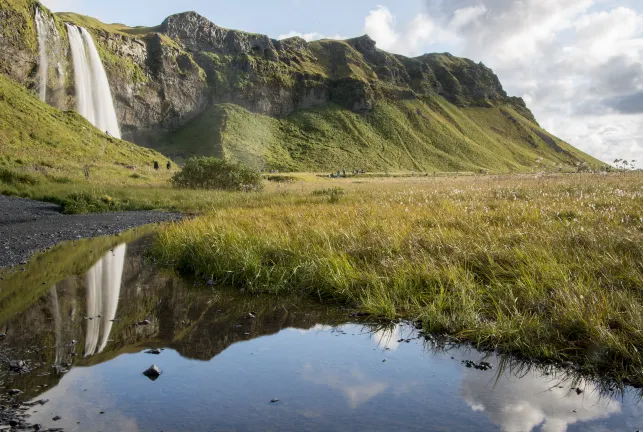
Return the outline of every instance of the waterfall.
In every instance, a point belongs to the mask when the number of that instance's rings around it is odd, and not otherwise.
[[[41,101],[46,102],[49,65],[49,61],[47,51],[47,44],[50,38],[48,25],[46,24],[41,12],[40,8],[36,8],[35,20],[39,47],[39,76],[40,80],[39,89],[39,96]]]
[[[88,318],[86,330],[85,345],[85,357],[102,352],[107,344],[117,310],[126,251],[126,245],[122,245],[109,252],[86,273],[87,293],[87,314]]]
[[[121,137],[109,83],[106,73],[91,34],[81,27],[67,24],[76,85],[76,110],[99,129],[117,138]]]

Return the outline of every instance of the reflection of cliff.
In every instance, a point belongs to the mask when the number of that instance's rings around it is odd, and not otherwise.
[[[121,286],[126,249],[126,245],[121,245],[109,252],[86,273],[87,312],[88,320],[86,331],[85,348],[85,357],[102,352],[107,344],[117,309]]]
[[[127,246],[121,245],[108,252],[83,275],[71,276],[57,283],[41,298],[24,311],[6,322],[7,337],[4,342],[14,347],[39,347],[21,358],[42,364],[41,369],[14,379],[23,383],[25,390],[38,384],[54,385],[61,376],[35,377],[42,371],[50,372],[51,364],[85,366],[105,362],[122,353],[137,352],[149,347],[166,347],[176,349],[182,356],[208,361],[235,342],[275,333],[286,327],[309,328],[320,322],[331,323],[336,322],[338,313],[318,306],[311,306],[306,300],[269,297],[244,296],[231,291],[206,289],[157,270],[145,262],[142,254],[148,240],[142,239]],[[138,326],[133,324],[146,319],[150,321],[150,325]],[[256,318],[249,318],[249,312],[256,312]]]
[[[621,404],[608,398],[601,398],[595,385],[585,382],[580,383],[584,391],[579,395],[570,390],[570,384],[565,385],[555,378],[541,376],[537,371],[531,371],[519,380],[508,371],[501,372],[500,376],[493,387],[493,391],[489,391],[494,379],[476,371],[467,371],[464,377],[461,390],[463,397],[473,411],[488,412],[489,419],[505,431],[535,431],[540,425],[542,432],[565,432],[570,425],[580,422],[606,418],[621,411]]]

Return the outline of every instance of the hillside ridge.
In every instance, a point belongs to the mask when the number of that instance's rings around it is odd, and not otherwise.
[[[540,159],[552,165],[602,164],[541,129],[533,115],[521,98],[508,96],[494,72],[483,64],[446,53],[407,57],[380,50],[375,41],[366,35],[344,40],[321,40],[309,42],[297,37],[279,40],[263,35],[222,28],[194,11],[171,15],[156,27],[128,27],[121,24],[105,24],[93,18],[70,13],[52,14],[32,0],[1,0],[0,16],[13,17],[14,38],[0,37],[0,48],[21,53],[25,65],[18,69],[7,64],[7,58],[0,55],[0,69],[29,88],[36,88],[38,63],[33,25],[27,22],[36,7],[41,7],[61,30],[61,44],[65,45],[64,22],[86,27],[94,37],[110,81],[123,137],[137,144],[159,149],[178,159],[191,154],[218,154],[235,158],[241,153],[230,148],[230,139],[234,138],[234,146],[256,151],[247,157],[263,168],[280,167],[325,169],[331,166],[311,156],[321,148],[342,146],[331,135],[341,129],[346,132],[344,154],[361,154],[367,167],[378,168],[430,170],[445,166],[454,169],[528,170]],[[59,97],[46,102],[60,109],[74,109],[73,75],[69,66],[50,93]],[[237,118],[249,116],[265,126],[262,130],[270,135],[254,134],[259,143],[235,135]],[[229,112],[214,131],[211,125],[199,125],[199,121],[220,108]],[[418,143],[405,159],[394,156],[407,144],[399,143],[402,135]],[[199,144],[180,139],[196,139],[185,127],[210,130]],[[322,123],[309,124],[302,130],[299,120],[314,117]],[[373,132],[370,142],[353,134],[366,133],[362,126]],[[487,110],[474,115],[495,120],[481,122],[472,118],[472,111]],[[459,147],[467,147],[468,159],[458,159]],[[69,62],[69,53],[62,50],[60,63]],[[385,132],[387,121],[401,129]],[[476,158],[482,152],[505,156]],[[445,159],[427,156],[439,151],[445,154]],[[353,128],[337,125],[347,121],[359,125]],[[387,119],[383,112],[407,118]],[[350,162],[350,158],[341,157],[332,163]],[[381,149],[369,148],[376,142],[382,142]]]

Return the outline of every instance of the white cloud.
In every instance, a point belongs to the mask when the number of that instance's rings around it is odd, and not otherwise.
[[[365,19],[364,32],[377,42],[379,48],[384,50],[407,55],[418,55],[423,53],[423,47],[429,44],[453,42],[458,41],[456,36],[449,28],[442,28],[426,14],[419,14],[400,30],[395,18],[388,8],[384,6],[379,6],[371,11]]]
[[[315,32],[307,33],[303,33],[295,31],[291,31],[288,33],[277,36],[279,40],[286,39],[294,37],[300,37],[307,41],[307,42],[324,39],[335,39],[340,40],[345,38],[340,35],[326,36],[320,33]]]
[[[523,96],[541,124],[580,149],[608,162],[616,157],[643,160],[643,41],[643,9],[621,6],[599,0],[453,0],[449,1],[427,0],[427,13],[420,14],[408,22],[400,23],[386,6],[378,6],[366,16],[364,29],[383,49],[406,55],[415,55],[433,51],[437,43],[441,52],[446,48],[455,54],[483,62],[497,73],[509,94]]]

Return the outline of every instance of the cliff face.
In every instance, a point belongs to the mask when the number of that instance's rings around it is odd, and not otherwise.
[[[483,64],[445,54],[428,54],[414,59],[378,50],[375,42],[367,36],[342,41],[324,40],[309,43],[298,37],[279,41],[265,36],[220,28],[194,11],[170,16],[159,26],[151,28],[131,28],[117,24],[105,24],[91,18],[72,14],[53,15],[46,13],[64,34],[64,22],[83,26],[93,34],[108,74],[124,139],[146,146],[157,147],[176,141],[176,134],[186,125],[208,112],[211,107],[232,104],[255,114],[282,120],[303,111],[336,106],[365,117],[386,104],[410,101],[422,103],[445,99],[459,109],[485,108],[492,109],[508,109],[520,117],[514,124],[527,120],[527,128],[539,128],[534,117],[521,99],[508,97],[496,75]],[[37,86],[37,42],[32,21],[37,5],[33,0],[0,0],[0,17],[18,30],[17,34],[7,34],[6,27],[0,35],[0,69],[28,87]],[[47,102],[62,109],[72,109],[74,105],[73,78],[63,80],[66,97]],[[219,141],[215,152],[227,154]],[[577,156],[565,155],[569,162]],[[62,34],[60,43],[65,43],[66,35]],[[180,154],[182,149],[176,148],[173,154]]]

